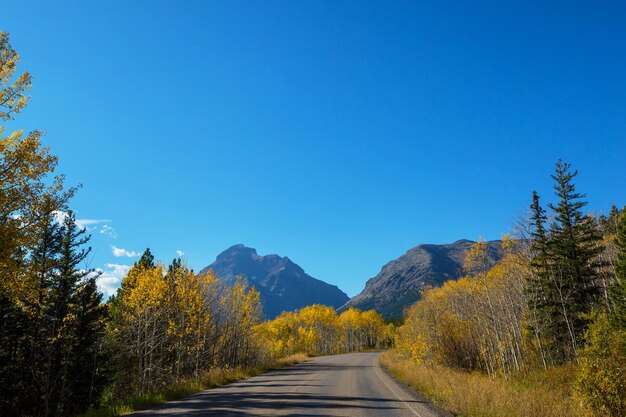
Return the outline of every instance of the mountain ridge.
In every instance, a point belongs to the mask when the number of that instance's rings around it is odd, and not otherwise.
[[[424,287],[428,285],[439,286],[445,281],[461,277],[463,272],[463,262],[466,251],[476,242],[466,239],[461,239],[452,243],[446,244],[420,244],[410,249],[402,256],[386,263],[378,274],[367,281],[363,290],[339,309],[344,310],[350,307],[355,307],[362,310],[375,309],[387,319],[393,319],[401,317],[404,309],[418,300]],[[486,242],[488,246],[488,259],[493,265],[502,258],[503,254],[501,241],[496,240]]]
[[[261,302],[265,318],[273,319],[284,311],[293,311],[314,304],[323,304],[338,308],[349,300],[348,296],[336,286],[315,278],[307,274],[304,269],[287,257],[283,257],[276,254],[258,255],[257,250],[239,243],[230,247],[219,254],[214,262],[200,271],[202,273],[210,269],[217,274],[220,280],[228,285],[235,283],[239,275],[243,276],[251,286],[255,287],[260,293]]]

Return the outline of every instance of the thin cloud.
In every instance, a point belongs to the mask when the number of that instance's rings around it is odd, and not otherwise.
[[[121,278],[122,278],[127,274],[131,267],[132,266],[121,264],[108,263],[104,266],[109,269],[110,269],[113,274]]]
[[[111,248],[112,248],[112,252],[115,257],[135,257],[140,255],[140,253],[139,252],[131,251],[121,248],[115,247],[117,246],[112,245]]]
[[[185,254],[183,251],[179,250],[177,250],[176,253],[179,258],[183,258]]]
[[[99,233],[112,238],[117,238],[117,233],[114,228],[107,224],[105,224],[100,228]]]
[[[111,220],[103,219],[75,219],[75,223],[79,228],[84,230],[89,226],[98,224],[103,223],[111,222]],[[58,210],[52,211],[52,215],[59,224],[63,224],[68,215],[68,213],[64,211]]]
[[[75,224],[82,229],[88,228],[86,227],[88,226],[103,223],[111,222],[111,220],[103,219],[104,220],[88,219],[76,219]]]

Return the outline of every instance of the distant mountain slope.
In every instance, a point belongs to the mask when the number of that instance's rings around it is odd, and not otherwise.
[[[374,308],[386,318],[394,318],[401,317],[404,309],[419,299],[419,293],[427,285],[438,286],[447,280],[461,277],[464,255],[474,242],[467,240],[460,240],[453,243],[441,245],[427,244],[419,245],[411,249],[403,256],[386,264],[378,275],[368,280],[363,291],[348,302],[342,308],[354,307],[365,310]],[[503,254],[500,240],[488,242],[490,260],[494,263],[501,259]]]
[[[349,299],[347,295],[337,287],[314,278],[305,273],[303,269],[288,258],[274,255],[259,256],[255,249],[240,244],[231,247],[218,255],[216,261],[201,271],[213,270],[224,283],[231,284],[235,282],[238,275],[242,275],[259,291],[265,317],[271,319],[277,316],[283,311],[290,311],[314,304],[323,304],[337,308],[346,303]]]

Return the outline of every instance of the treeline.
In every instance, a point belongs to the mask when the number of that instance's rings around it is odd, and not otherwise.
[[[398,329],[397,342],[398,349],[408,354],[418,362],[431,361],[453,367],[470,370],[480,370],[489,374],[506,374],[520,370],[526,359],[527,350],[524,345],[525,341],[522,319],[524,308],[524,264],[512,250],[513,241],[505,240],[504,244],[507,254],[501,262],[490,268],[487,261],[487,243],[477,242],[468,253],[466,263],[476,274],[447,282],[440,287],[426,289],[422,294],[421,300],[408,309],[404,325]]]
[[[515,372],[573,364],[577,370],[574,396],[585,408],[600,415],[618,416],[626,414],[626,215],[614,206],[608,216],[597,217],[583,212],[585,205],[584,196],[576,191],[573,180],[577,174],[568,164],[558,161],[553,175],[556,204],[548,204],[549,212],[544,211],[537,193],[533,192],[528,219],[518,223],[513,237],[503,239],[504,258],[494,267],[487,262],[485,243],[479,242],[466,254],[465,265],[466,276],[456,281],[449,281],[439,288],[429,288],[424,291],[421,299],[406,312],[404,325],[398,329],[396,345],[400,351],[418,363],[440,364],[459,369],[480,371],[492,376],[508,377]]]
[[[226,286],[210,271],[197,275],[177,258],[166,268],[161,264],[155,264],[150,251],[146,250],[139,261],[130,269],[116,295],[108,301],[109,313],[106,336],[107,348],[114,357],[111,367],[114,376],[111,394],[118,398],[146,393],[170,383],[191,378],[200,379],[207,371],[218,368],[246,368],[259,365],[262,358],[260,347],[255,339],[253,329],[260,323],[262,315],[258,292],[241,280],[232,286]]]
[[[331,307],[320,305],[312,305],[295,312],[285,312],[273,320],[265,322],[256,328],[261,343],[266,349],[265,353],[272,358],[277,358],[301,352],[312,355],[344,353],[377,348],[385,348],[391,346],[393,341],[394,325],[386,324],[381,315],[373,310],[363,312],[353,307],[339,314]]]

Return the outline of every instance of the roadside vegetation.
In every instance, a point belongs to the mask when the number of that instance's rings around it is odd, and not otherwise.
[[[397,379],[430,398],[439,406],[459,416],[508,417],[537,417],[576,416],[578,412],[576,404],[571,397],[571,389],[573,381],[573,366],[554,368],[529,372],[521,372],[506,380],[501,377],[491,377],[478,371],[471,372],[434,364],[418,364],[395,351],[391,350],[381,353],[380,364],[392,373]]]
[[[382,363],[401,379],[435,399],[446,408],[465,416],[544,416],[578,415],[583,416],[626,416],[626,211],[613,207],[608,216],[584,215],[584,195],[576,192],[573,180],[577,174],[567,163],[559,161],[553,175],[556,203],[548,205],[550,214],[541,207],[538,194],[533,192],[528,219],[519,222],[514,235],[503,239],[504,258],[494,266],[488,262],[486,243],[477,242],[465,256],[465,277],[444,283],[441,287],[424,289],[420,300],[406,311],[403,325],[398,330],[396,337],[397,353],[383,354]]]
[[[193,378],[176,382],[138,396],[119,399],[114,396],[105,394],[100,407],[88,411],[80,417],[115,417],[188,396],[194,393],[244,379],[288,366],[308,361],[308,354],[295,354],[278,360],[272,364],[245,369],[228,369],[222,368],[210,370],[197,379]]]

